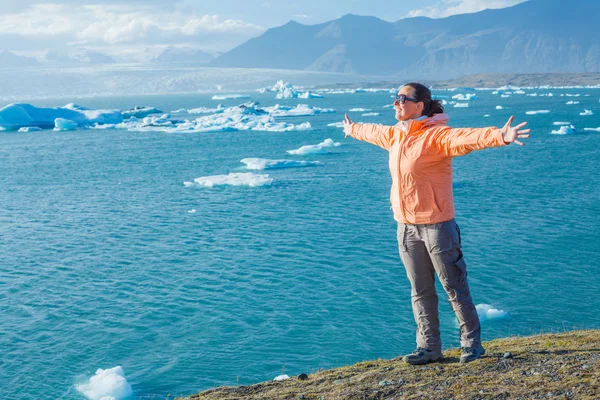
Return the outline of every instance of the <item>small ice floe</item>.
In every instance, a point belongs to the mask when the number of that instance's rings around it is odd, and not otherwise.
[[[563,125],[557,130],[552,130],[551,133],[554,134],[559,134],[563,135],[568,134],[573,134],[577,133],[577,131],[573,125]]]
[[[490,114],[484,114],[483,117],[490,117]]]
[[[499,105],[498,104],[495,108],[498,110],[502,110],[503,108],[503,106]]]
[[[227,109],[220,104],[215,108],[201,107],[190,109],[184,110],[189,114],[205,114],[220,113]]]
[[[469,103],[457,103],[453,105],[455,106],[453,107],[458,108],[467,108],[469,107]]]
[[[555,121],[554,123],[553,121],[553,125],[570,125],[570,122],[559,121]]]
[[[593,115],[593,112],[591,110],[585,109],[583,110],[585,111],[579,114],[581,116],[588,116]]]
[[[265,107],[264,110],[274,117],[286,117],[309,116],[327,113],[334,113],[337,111],[334,109],[330,109],[310,106],[306,104],[299,104],[295,107],[285,106],[277,104],[275,106],[269,107]]]
[[[360,116],[366,117],[371,116],[378,116],[381,114],[377,112],[369,112],[368,113],[364,113]]]
[[[324,96],[308,91],[301,93],[298,94],[297,98],[302,99],[321,98],[325,97]]]
[[[578,97],[581,95],[579,94],[572,94],[569,93],[565,94],[565,96],[570,97]]]
[[[525,91],[521,90],[517,90],[512,93],[516,94],[525,94]]]
[[[0,109],[0,130],[17,130],[23,127],[37,127],[45,129],[55,128],[55,120],[59,118],[75,122],[80,127],[85,127],[92,126],[96,124],[116,124],[122,122],[123,118],[120,111],[116,110],[91,110],[71,103],[62,107],[50,108],[43,108],[24,103],[22,104],[10,104]]]
[[[503,98],[508,98],[512,96],[509,94],[501,94],[502,99]]]
[[[234,131],[256,130],[276,132],[301,131],[313,129],[308,121],[297,125],[275,121],[274,116],[259,107],[257,102],[249,102],[238,106],[226,108],[214,114],[199,117],[194,120],[172,120],[165,115],[159,118],[153,117],[146,117],[142,122],[133,118],[114,127],[134,131],[159,131],[171,133],[229,132]]]
[[[340,146],[342,144],[334,141],[329,138],[316,145],[306,145],[294,150],[288,150],[287,153],[293,155],[321,154],[325,154],[328,153],[327,148],[336,147]]]
[[[23,132],[27,133],[28,132],[41,131],[42,129],[42,128],[35,126],[31,126],[29,127],[22,127],[18,129],[18,132]]]
[[[134,108],[129,110],[123,111],[120,113],[122,114],[124,118],[129,118],[134,117],[139,118],[143,118],[151,114],[161,114],[164,112],[163,111],[153,107],[145,107],[135,106]]]
[[[277,169],[283,168],[306,167],[311,166],[315,166],[321,163],[317,161],[310,161],[288,160],[272,160],[260,158],[246,158],[239,161],[245,164],[247,169],[252,170]]]
[[[274,180],[267,174],[239,173],[231,173],[227,175],[218,175],[201,177],[194,179],[194,182],[183,182],[186,187],[200,186],[201,187],[211,188],[215,186],[221,186],[225,185],[232,186],[244,186],[253,187],[270,186]]]
[[[535,97],[539,95],[536,93],[529,93],[525,95],[528,95],[526,96]]]
[[[442,105],[444,105],[448,104],[448,101],[444,99],[442,99],[441,102]]]
[[[212,96],[212,100],[220,100],[239,99],[247,99],[251,98],[251,96],[242,94],[230,94],[226,95],[216,95]]]
[[[584,131],[593,131],[600,132],[600,127],[596,127],[598,128],[584,128]]]
[[[564,104],[570,105],[574,105],[579,104],[579,101],[575,101],[572,100],[568,101]]]
[[[56,118],[54,122],[55,126],[53,130],[56,131],[68,131],[75,130],[78,128],[78,124],[74,121],[63,118]]]
[[[344,124],[343,126],[343,121],[341,122],[336,122],[327,124],[327,126],[339,128],[343,128]]]
[[[283,381],[291,378],[286,374],[281,374],[283,375],[280,375],[274,378],[273,381]]]
[[[382,107],[384,108],[389,108],[393,107],[393,104],[387,104]]]
[[[452,96],[452,99],[455,99],[461,101],[468,101],[473,100],[478,98],[476,94],[474,93],[468,93],[466,94],[459,94]]]
[[[350,112],[366,112],[371,111],[371,109],[359,108],[354,108],[347,110]]]
[[[118,366],[113,368],[104,370],[99,368],[96,372],[95,375],[90,378],[88,383],[76,385],[76,389],[86,397],[91,400],[117,400],[129,398],[133,394],[131,386],[124,376],[124,372],[121,366]]]
[[[501,320],[510,318],[510,314],[502,310],[497,309],[488,304],[476,304],[476,310],[481,322],[488,320]]]
[[[187,213],[193,214],[197,212],[197,210],[195,209],[191,209],[187,211],[189,212]]]
[[[527,116],[528,115],[545,114],[550,113],[550,110],[534,110],[532,111],[526,111]]]

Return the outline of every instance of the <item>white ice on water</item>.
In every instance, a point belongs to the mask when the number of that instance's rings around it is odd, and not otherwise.
[[[550,113],[550,110],[534,110],[532,111],[526,111],[526,114],[529,115],[545,114]]]
[[[214,100],[220,100],[239,99],[250,99],[251,97],[250,95],[240,94],[227,94],[223,95],[213,95],[212,98]]]
[[[91,110],[71,103],[64,106],[65,107],[45,108],[37,107],[30,104],[10,104],[0,109],[0,130],[17,130],[23,127],[36,127],[49,129],[56,127],[55,120],[59,118],[72,121],[80,127],[91,126],[95,124],[117,124],[123,121],[123,116],[119,110]]]
[[[579,104],[579,101],[575,101],[572,100],[568,101],[564,104],[569,105],[574,105]]]
[[[570,122],[556,121],[552,123],[554,124],[552,125],[570,125]]]
[[[452,98],[461,101],[469,101],[473,99],[473,100],[478,98],[478,96],[474,93],[468,93],[466,94],[459,94],[452,96]]]
[[[305,167],[318,165],[321,163],[317,161],[287,160],[283,159],[279,160],[273,160],[261,158],[246,158],[239,161],[245,164],[247,169],[252,170],[277,169],[284,168]]]
[[[95,375],[91,377],[87,383],[76,385],[76,389],[86,397],[91,400],[115,400],[124,399],[132,396],[133,392],[130,384],[129,384],[124,376],[124,372],[121,366],[118,366],[113,368],[104,370],[99,368],[96,372]]]
[[[573,134],[577,133],[577,131],[573,125],[563,125],[557,130],[552,130],[551,133],[554,134],[559,134],[563,135],[568,134]]]
[[[481,322],[488,320],[501,320],[509,318],[510,314],[502,310],[497,309],[488,304],[477,304],[476,309],[478,314]]]
[[[62,118],[56,118],[54,122],[55,126],[53,131],[69,131],[78,129],[78,125],[77,122],[68,119]]]
[[[336,147],[341,145],[341,143],[332,141],[333,140],[329,138],[316,145],[306,145],[294,150],[288,150],[287,153],[293,155],[321,154],[325,154],[328,153],[327,148]]]
[[[498,110],[502,110],[504,107],[500,105],[497,105],[495,108]]]
[[[350,112],[366,112],[371,111],[371,109],[359,108],[354,108],[347,110]]]
[[[274,180],[267,174],[239,173],[231,173],[227,175],[217,175],[194,178],[194,182],[187,181],[183,184],[187,187],[199,186],[200,187],[211,188],[215,186],[244,186],[253,187],[270,186]]]
[[[164,112],[154,107],[141,107],[137,106],[132,109],[123,111],[121,113],[124,118],[132,118],[130,117],[143,118],[152,114],[161,114]]]
[[[284,99],[297,98],[304,99],[319,98],[323,98],[324,96],[320,94],[314,92],[308,91],[302,91],[300,87],[297,87],[289,83],[279,79],[274,86],[264,88],[257,90],[261,93],[272,92],[276,92],[276,99]]]
[[[454,106],[456,108],[467,108],[469,107],[469,103],[455,103]]]
[[[585,111],[579,114],[581,116],[588,116],[593,115],[593,112],[591,110],[585,109],[583,110]]]
[[[378,116],[381,114],[377,112],[369,112],[368,113],[364,113],[360,116],[366,117],[371,116]]]
[[[269,107],[264,107],[263,110],[267,112],[271,115],[275,117],[285,117],[310,116],[320,114],[330,113],[334,113],[337,111],[334,109],[330,109],[310,106],[306,104],[299,104],[295,107],[288,106],[276,104],[275,106]]]

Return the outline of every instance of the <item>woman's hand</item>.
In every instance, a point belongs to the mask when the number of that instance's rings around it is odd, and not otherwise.
[[[351,125],[352,127],[352,122],[348,116],[349,115],[345,114],[345,118],[343,122],[343,128],[345,136],[346,137],[351,136],[351,132],[352,130]]]
[[[531,129],[519,130],[519,129],[527,125],[527,122],[524,122],[514,127],[510,126],[514,119],[514,116],[511,116],[507,122],[501,130],[503,137],[504,142],[508,144],[512,142],[519,145],[523,146],[524,144],[520,141],[516,139],[528,138],[530,137],[529,133]]]

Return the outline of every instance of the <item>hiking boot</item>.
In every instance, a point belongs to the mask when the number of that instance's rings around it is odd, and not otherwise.
[[[475,348],[473,347],[461,347],[462,353],[460,357],[460,363],[467,363],[475,360],[481,358],[481,356],[485,354],[485,349],[481,346]]]
[[[418,347],[414,352],[403,357],[403,361],[409,364],[414,365],[420,365],[425,364],[443,359],[443,356],[441,352],[437,352],[424,348]]]

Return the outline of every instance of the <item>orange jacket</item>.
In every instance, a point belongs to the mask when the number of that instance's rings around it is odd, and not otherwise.
[[[421,120],[412,120],[392,126],[352,123],[350,135],[356,139],[372,143],[389,151],[389,166],[392,178],[391,196],[390,197],[395,219],[399,222],[410,224],[431,224],[451,220],[455,214],[452,190],[452,157],[465,155],[475,150],[506,145],[502,137],[501,130],[495,127],[479,128],[451,128],[445,125],[449,118],[444,114],[436,114],[435,116]]]

